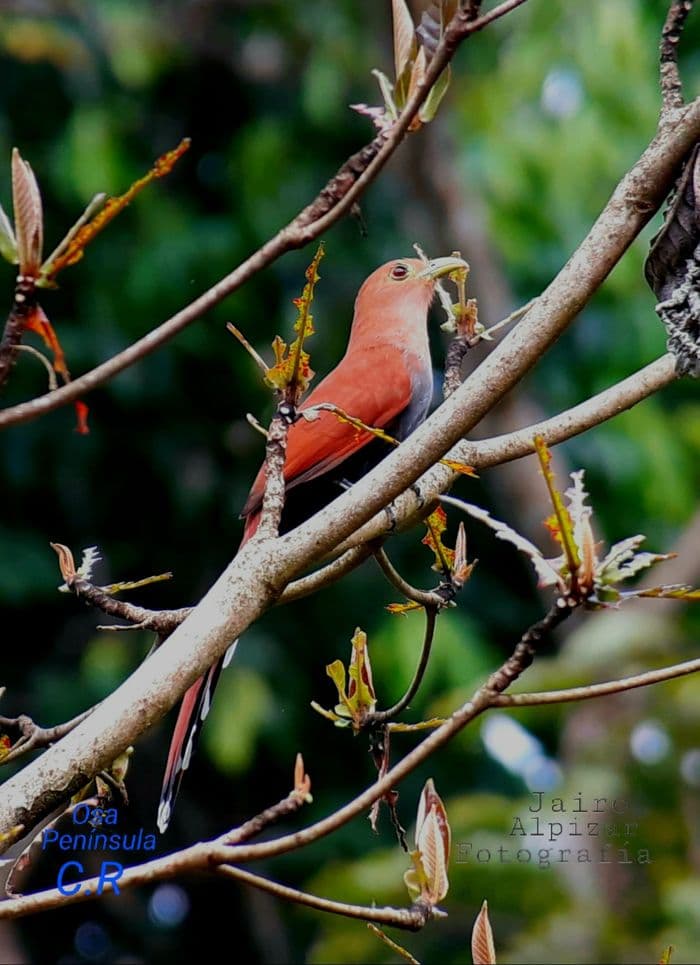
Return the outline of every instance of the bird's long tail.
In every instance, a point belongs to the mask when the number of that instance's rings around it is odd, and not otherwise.
[[[229,648],[224,656],[215,663],[206,674],[199,678],[184,695],[172,737],[164,775],[157,817],[157,824],[161,833],[166,832],[183,775],[189,766],[199,740],[203,723],[209,712],[214,691],[222,670],[227,666],[234,654],[238,641],[236,640]]]
[[[190,687],[183,697],[170,745],[162,786],[157,816],[157,824],[160,832],[164,833],[169,824],[177,795],[184,773],[188,768],[200,737],[203,723],[209,712],[215,688],[222,670],[226,668],[234,655],[239,640],[235,640],[229,647],[225,654],[201,677]],[[242,541],[238,550],[254,535],[261,517],[257,511],[247,517]]]

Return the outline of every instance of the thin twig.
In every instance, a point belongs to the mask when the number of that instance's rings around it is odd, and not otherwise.
[[[693,0],[673,0],[670,5],[662,31],[660,46],[660,82],[662,97],[662,114],[682,107],[684,103],[682,89],[682,85],[678,65],[679,44],[686,19],[693,5]]]
[[[586,431],[620,414],[677,379],[674,355],[668,353],[624,379],[583,402],[548,419],[516,431],[488,439],[462,443],[459,448],[459,456],[475,468],[482,469],[502,464],[535,452],[533,438],[540,434],[549,447]]]
[[[187,621],[172,634],[171,638],[95,711],[95,716],[3,784],[0,790],[0,835],[19,823],[28,824],[47,812],[76,781],[76,762],[91,774],[101,769],[171,707],[175,701],[277,597],[286,584],[321,556],[349,548],[345,541],[392,500],[400,524],[450,483],[452,472],[434,462],[470,430],[524,375],[577,316],[668,193],[680,162],[698,138],[700,130],[700,100],[695,100],[671,119],[662,119],[654,139],[621,181],[585,239],[518,326],[503,339],[464,383],[412,436],[368,475],[305,524],[277,541],[245,546],[228,565]],[[425,752],[451,738],[450,726],[461,726],[474,708],[466,708],[426,739]],[[365,806],[387,790],[379,783],[366,792]],[[401,496],[418,478],[424,503],[413,494]],[[382,530],[368,527],[371,537]],[[258,848],[263,845],[245,845],[241,848]]]
[[[80,578],[75,578],[67,584],[71,591],[105,613],[117,618],[123,619],[141,629],[152,631],[165,638],[190,615],[194,608],[188,607],[172,610],[150,610],[118,599],[104,591],[104,589]]]
[[[655,684],[687,675],[700,671],[700,659],[694,659],[686,662],[612,681],[573,688],[547,692],[500,695],[494,699],[493,706],[511,707],[528,706],[561,703],[585,700]]]
[[[58,386],[58,382],[55,371],[50,362],[44,354],[32,345],[18,344],[17,351],[21,351],[32,355],[39,360],[46,370],[48,377],[49,391],[55,391]]]
[[[90,716],[96,707],[92,707],[66,722],[46,729],[35,723],[28,715],[21,715],[16,718],[0,717],[0,730],[4,733],[15,730],[20,734],[19,738],[6,754],[0,757],[0,765],[4,765],[14,761],[28,752],[49,746],[62,738]]]
[[[369,922],[376,922],[409,931],[419,931],[433,916],[433,910],[430,905],[424,902],[418,902],[410,908],[400,908],[388,907],[380,908],[350,904],[322,898],[275,882],[234,866],[223,864],[216,867],[216,873],[230,877],[263,890],[277,897],[318,910]]]
[[[384,550],[380,548],[374,554],[374,558],[389,582],[405,597],[423,607],[436,609],[446,606],[453,595],[450,591],[449,595],[438,590],[422,590],[411,585],[402,577],[394,567]]]
[[[391,707],[382,711],[376,711],[367,716],[367,724],[371,726],[388,722],[397,716],[408,707],[415,696],[422,682],[429,661],[435,629],[438,607],[434,604],[425,606],[426,620],[426,627],[419,662],[412,680],[404,695]]]
[[[4,410],[0,415],[0,429],[31,420],[78,399],[145,357],[209,311],[253,276],[289,251],[302,247],[320,236],[349,211],[363,192],[381,171],[407,134],[412,122],[436,81],[461,45],[468,38],[526,1],[508,0],[478,19],[468,22],[459,11],[447,28],[426,71],[423,82],[419,84],[396,122],[387,133],[381,133],[347,160],[316,197],[291,221],[234,270],[187,306],[124,350],[82,376],[52,392]]]
[[[21,341],[26,329],[26,321],[36,305],[36,297],[35,278],[27,276],[19,275],[17,279],[13,303],[5,325],[0,345],[0,389],[5,384],[15,363]]]
[[[360,565],[375,552],[372,544],[365,544],[348,551],[323,567],[289,584],[277,601],[278,605],[289,603],[305,597],[335,582]]]
[[[256,532],[257,537],[277,536],[284,507],[286,491],[286,484],[284,476],[288,431],[295,418],[294,408],[285,402],[280,402],[270,425],[267,436],[265,462],[265,482],[259,523]]]

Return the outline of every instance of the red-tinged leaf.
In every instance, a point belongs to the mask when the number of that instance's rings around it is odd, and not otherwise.
[[[86,404],[79,400],[74,403],[76,415],[76,433],[83,435],[89,434],[90,431],[88,423],[89,408]]]
[[[433,781],[429,779],[424,786],[419,803],[416,825],[415,841],[416,849],[419,853],[424,879],[421,883],[421,896],[432,905],[438,904],[447,894],[449,887],[447,872],[449,861],[451,842],[451,832],[444,804],[435,789]]]
[[[8,755],[12,747],[12,743],[11,738],[7,735],[2,735],[0,738],[0,764],[7,755]]]
[[[564,504],[562,496],[556,487],[554,476],[551,466],[551,455],[542,436],[535,436],[534,443],[540,463],[542,474],[545,480],[558,524],[561,544],[566,558],[569,571],[573,576],[577,573],[581,565],[579,549],[574,538],[573,524],[569,512]]]
[[[51,282],[63,269],[76,263],[83,258],[85,247],[147,186],[154,180],[169,174],[178,159],[186,152],[190,145],[190,139],[184,138],[177,147],[158,158],[149,172],[135,182],[121,195],[108,198],[97,214],[77,231],[63,252],[50,263],[43,266],[42,275]]]
[[[659,965],[670,965],[672,956],[674,949],[674,945],[668,945],[665,949],[659,961]]]
[[[484,901],[473,926],[471,942],[472,957],[474,965],[496,965],[495,949],[492,930],[489,918],[487,901]]]
[[[444,509],[440,506],[424,521],[428,531],[427,535],[423,538],[422,543],[430,548],[435,556],[435,563],[433,569],[447,576],[451,572],[454,562],[454,551],[444,545],[442,537],[447,527],[447,518]]]
[[[405,603],[393,603],[386,606],[385,609],[392,614],[399,614],[403,615],[411,611],[418,610],[423,610],[422,606],[414,601],[410,601]]]
[[[49,545],[57,553],[59,562],[59,567],[63,580],[67,585],[76,577],[76,569],[73,554],[69,547],[61,544],[51,542]]]
[[[19,273],[24,276],[37,277],[41,266],[43,243],[43,217],[41,199],[36,179],[30,165],[23,159],[15,147],[12,154],[12,184],[16,241],[19,266]]]
[[[70,374],[66,362],[64,353],[52,325],[40,305],[36,304],[28,313],[25,319],[25,328],[39,335],[53,354],[53,368],[66,382],[70,381]]]
[[[352,639],[352,651],[351,660],[348,672],[349,681],[348,688],[348,697],[349,703],[358,722],[367,712],[371,712],[376,707],[376,696],[373,685],[371,665],[367,645],[367,635],[358,626]]]

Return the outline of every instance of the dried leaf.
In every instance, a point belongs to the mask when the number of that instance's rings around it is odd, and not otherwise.
[[[15,231],[20,274],[29,277],[37,277],[41,266],[43,243],[43,217],[41,199],[37,182],[29,163],[23,160],[17,148],[14,148],[12,154],[12,183]]]
[[[474,518],[484,523],[494,530],[497,537],[511,543],[518,549],[529,557],[536,571],[540,587],[557,585],[564,591],[565,585],[560,574],[535,545],[504,523],[491,517],[489,512],[473,504],[448,496],[443,496],[442,500],[461,509]]]
[[[70,373],[67,367],[64,353],[57,336],[48,318],[38,303],[28,313],[25,319],[25,327],[28,331],[32,331],[41,337],[45,345],[49,348],[53,355],[53,368],[66,382],[70,381]]]
[[[467,465],[454,460],[442,458],[440,463],[450,468],[451,470],[460,474],[474,478],[478,478],[478,475],[473,467]]]
[[[90,431],[88,423],[89,407],[83,402],[79,400],[74,403],[76,415],[76,432],[81,435],[89,434]]]
[[[410,601],[405,603],[393,603],[386,606],[385,609],[392,614],[401,614],[403,615],[411,611],[418,610],[423,610],[422,606],[414,601]]]
[[[45,265],[42,274],[47,281],[53,281],[59,272],[82,259],[86,246],[149,184],[154,180],[169,174],[177,161],[191,145],[188,138],[182,140],[177,147],[158,158],[149,172],[135,182],[121,195],[107,199],[99,212],[76,232],[63,252],[49,264]]]
[[[496,961],[495,949],[492,930],[489,919],[487,902],[485,899],[473,926],[471,942],[472,957],[474,965],[495,965]]]
[[[657,598],[682,600],[695,602],[700,600],[700,589],[688,586],[676,585],[666,585],[622,594],[623,598],[626,599],[633,596],[639,598]]]
[[[124,581],[100,587],[106,594],[115,595],[121,592],[129,591],[172,579],[173,573],[169,571],[164,573],[154,575],[134,581]],[[101,558],[96,555],[95,562]],[[92,549],[97,550],[94,546]]]
[[[663,227],[652,240],[651,247],[645,266],[645,274],[649,284],[659,300],[656,310],[666,329],[668,349],[674,354],[678,373],[700,377],[700,148],[696,145],[687,161],[670,205],[666,213]]]
[[[80,565],[77,571],[77,577],[91,582],[94,566],[102,560],[97,546],[93,546],[84,549]]]

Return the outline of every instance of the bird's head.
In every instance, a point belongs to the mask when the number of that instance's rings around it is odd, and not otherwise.
[[[378,334],[381,330],[390,335],[392,329],[405,332],[410,326],[424,329],[427,317],[427,312],[435,291],[435,282],[456,269],[468,267],[461,258],[451,256],[424,261],[417,258],[402,258],[387,262],[370,274],[359,290],[355,304],[355,316],[353,328],[372,329]]]

